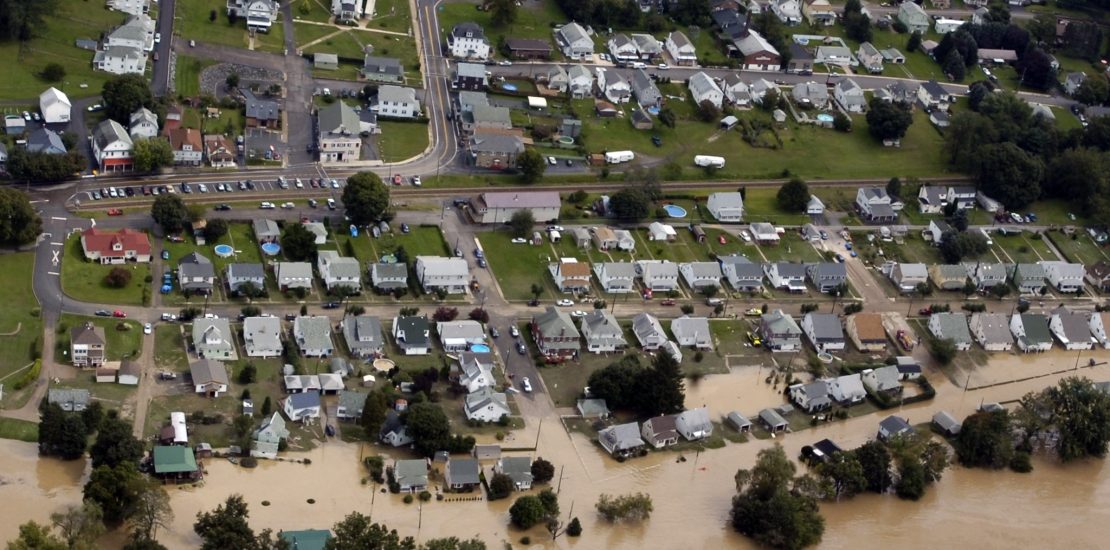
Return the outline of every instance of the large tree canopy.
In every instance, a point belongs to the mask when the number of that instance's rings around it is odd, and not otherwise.
[[[390,190],[382,181],[379,176],[371,172],[359,172],[347,178],[347,183],[342,194],[342,198],[347,215],[355,225],[364,226],[381,220],[388,210],[390,205]]]
[[[875,98],[871,100],[866,118],[870,133],[878,140],[894,140],[903,138],[912,122],[912,114],[908,108],[894,102],[888,102]]]
[[[128,74],[115,77],[104,83],[101,95],[107,116],[126,127],[130,124],[130,115],[142,107],[150,108],[154,106],[154,100],[148,84],[144,76],[139,74]]]

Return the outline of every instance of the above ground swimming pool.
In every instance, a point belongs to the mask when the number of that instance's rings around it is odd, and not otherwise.
[[[687,216],[687,211],[683,207],[673,204],[668,204],[663,206],[663,208],[667,213],[668,216],[674,218],[683,218]]]
[[[487,353],[490,351],[490,347],[486,345],[482,344],[475,344],[471,346],[471,351],[477,353]]]
[[[517,91],[518,87],[514,84],[508,83],[504,83],[503,85],[502,83],[502,88],[507,91]]]
[[[834,121],[834,117],[832,115],[824,113],[816,115],[816,119],[821,122],[830,123]]]
[[[279,244],[270,242],[271,243],[265,243],[261,245],[261,249],[266,255],[271,256],[275,256],[280,253],[281,248]]]
[[[220,257],[226,258],[231,256],[234,252],[234,249],[229,245],[221,244],[214,247],[215,254]]]

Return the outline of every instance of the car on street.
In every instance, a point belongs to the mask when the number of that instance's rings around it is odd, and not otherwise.
[[[822,240],[828,240],[829,237],[827,232],[824,230],[820,230],[819,234]]]
[[[97,310],[95,313],[96,316],[108,317],[111,316],[111,312],[107,310]]]
[[[757,317],[763,315],[762,309],[758,308],[751,308],[745,311],[745,316],[750,316]]]
[[[751,345],[756,347],[760,347],[762,343],[760,338],[757,335],[750,331],[746,332],[746,336]]]
[[[500,333],[496,327],[491,327],[490,330],[491,336],[494,338],[498,338],[500,335]]]
[[[340,303],[339,302],[331,301],[333,302],[328,302],[322,305],[323,310],[324,309],[336,309],[340,307]]]
[[[394,174],[392,178],[392,182],[394,186],[395,185],[399,186],[403,184],[403,177],[399,174]]]
[[[318,207],[318,202],[314,199],[308,199],[308,205],[310,208],[314,208],[314,209]]]
[[[740,235],[739,236],[744,242],[749,243],[747,242],[752,242],[752,237],[750,233],[746,230],[741,230],[738,234]]]
[[[101,194],[97,191],[95,190],[91,192],[91,197],[95,200],[101,200]]]
[[[299,178],[298,177],[295,181],[295,187],[298,189],[303,189],[304,185],[303,181]]]
[[[516,346],[517,352],[521,355],[526,355],[527,351],[526,347],[523,342],[517,342]]]
[[[662,70],[666,70],[669,69],[669,65],[665,63],[661,63],[658,65],[658,69]]]
[[[202,184],[198,184],[198,189],[200,193],[207,193],[208,191],[206,184],[200,183]]]
[[[331,198],[327,199],[327,207],[329,210],[333,210],[337,209],[335,200]]]
[[[550,165],[556,165],[557,163],[557,161],[554,156],[548,156],[547,160]]]
[[[661,301],[660,300],[660,304],[666,306],[672,306],[676,304],[676,300],[672,298],[668,298]]]
[[[287,321],[295,321],[298,315],[294,314],[286,314],[283,318]]]
[[[286,202],[282,204],[282,208],[285,209],[294,209],[296,205],[292,202]]]
[[[116,208],[112,208],[107,211],[107,215],[112,216],[119,216],[123,214],[123,210]]]
[[[844,263],[845,260],[842,254],[837,253],[835,256],[836,261],[840,263]]]
[[[144,334],[148,335],[152,333],[152,324],[148,322],[144,324],[143,331]]]
[[[112,314],[113,317],[120,318],[126,318],[126,313],[121,310],[115,310]]]
[[[412,185],[416,187],[420,187],[422,186],[422,182],[421,177],[417,175],[412,177]]]
[[[852,243],[848,242],[846,242],[845,245],[845,249],[849,251],[853,250],[853,248]]]
[[[510,335],[514,338],[520,337],[520,333],[518,328],[514,325],[513,325],[511,326],[510,327]]]
[[[89,112],[94,112],[98,111],[103,108],[102,104],[97,103],[88,107],[87,110]]]
[[[573,306],[574,302],[572,300],[564,298],[564,299],[557,300],[556,305],[562,307],[566,307]]]
[[[231,210],[231,206],[227,203],[223,203],[216,206],[214,210],[221,211],[227,211]]]
[[[406,223],[402,223],[401,226],[401,231],[403,234],[407,234],[411,232],[410,226]]]
[[[161,37],[160,31],[159,33],[155,33],[154,39],[154,43],[156,44],[160,43]]]
[[[571,313],[571,317],[580,318],[584,317],[588,314],[584,311],[580,310],[576,310]]]
[[[264,201],[260,203],[260,209],[274,209],[275,206],[272,202],[268,202]]]
[[[477,263],[479,267],[484,268],[486,268],[488,265],[487,261],[485,260],[486,259],[481,257],[477,259]]]
[[[524,377],[521,383],[523,391],[527,393],[532,393],[532,386],[528,377]]]
[[[161,256],[162,260],[167,261],[170,259],[170,251],[165,249],[161,251]]]

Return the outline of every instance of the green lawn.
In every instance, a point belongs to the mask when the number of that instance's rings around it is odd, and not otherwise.
[[[56,328],[57,333],[56,340],[59,349],[65,350],[68,357],[70,329],[87,322],[104,329],[106,340],[106,356],[108,361],[119,361],[125,358],[133,359],[141,356],[143,332],[140,322],[135,321],[104,317],[92,317],[69,314],[63,314]],[[62,359],[62,355],[58,354],[57,358]],[[59,360],[64,363],[69,361]]]
[[[780,208],[777,201],[777,189],[768,187],[747,188],[744,201],[745,221],[752,222],[766,222],[785,225],[801,225],[810,222],[809,215],[788,212]]]
[[[295,19],[321,22],[326,23],[330,21],[332,17],[330,6],[331,4],[325,0],[293,0],[293,15]]]
[[[10,439],[33,443],[38,442],[38,424],[30,421],[0,417],[0,439]]]
[[[185,352],[185,341],[187,334],[183,333],[180,325],[174,324],[160,324],[155,327],[154,335],[155,339],[155,365],[160,369],[165,369],[181,373],[188,371],[188,358]]]
[[[402,32],[411,34],[412,22],[409,3],[405,0],[376,0],[374,4],[374,14],[366,26],[396,32]]]
[[[1023,233],[1019,235],[1013,235],[1003,236],[997,233],[991,233],[994,251],[1003,262],[1024,263],[1033,263],[1041,261],[1053,261],[1058,258],[1051,252],[1043,241],[1043,237],[1040,239],[1034,238],[1032,234]]]
[[[6,292],[5,307],[0,310],[0,379],[31,363],[41,350],[42,323],[38,304],[32,288],[34,253],[21,253],[0,255],[0,283]],[[7,390],[18,376],[4,381]]]
[[[546,266],[554,260],[551,247],[511,244],[511,233],[504,231],[489,231],[479,233],[478,237],[493,273],[504,296],[509,300],[527,300],[532,297],[531,288],[532,284],[539,284],[545,288],[545,292],[541,295],[541,299],[554,297],[556,293]]]
[[[410,259],[414,262],[417,255],[443,256],[450,256],[454,246],[446,241],[439,228],[434,226],[410,226],[410,233],[404,234],[399,231],[399,227],[394,229],[393,233],[377,239],[369,239],[376,258],[383,254],[396,252],[397,248],[403,246]]]
[[[780,236],[780,242],[778,246],[759,247],[759,251],[768,261],[775,262],[822,262],[826,259],[807,241],[802,238],[797,232],[790,230]]]
[[[35,28],[36,37],[27,43],[7,42],[0,44],[0,58],[9,59],[5,69],[6,76],[0,80],[0,99],[13,99],[36,98],[46,87],[54,86],[66,93],[72,99],[100,94],[104,82],[112,75],[92,70],[93,52],[76,48],[75,39],[99,39],[102,33],[124,22],[125,14],[107,10],[102,3],[93,4],[80,0],[59,0],[44,21],[42,28]],[[66,76],[60,82],[46,82],[38,76],[48,63],[60,63],[65,69]]]
[[[352,31],[354,40],[361,44],[373,46],[374,56],[399,58],[410,82],[420,82],[420,63],[414,38],[407,36],[399,36],[368,31]],[[361,54],[357,57],[362,58]]]
[[[695,46],[697,58],[700,65],[727,65],[728,59],[715,37],[715,31],[711,29],[703,29],[697,32],[692,32],[691,29],[679,29],[683,31]]]
[[[228,19],[225,0],[193,0],[176,5],[176,25],[177,33],[182,39],[246,49],[249,45],[249,38],[245,20],[241,19],[234,24]],[[255,49],[280,54],[284,49],[284,29],[280,18],[273,25],[268,33],[257,33],[255,39]],[[214,10],[218,16],[214,21],[210,20],[210,14]]]
[[[382,160],[386,162],[396,162],[405,160],[420,154],[428,147],[429,141],[428,127],[426,123],[413,122],[380,121],[379,125],[382,132],[377,138],[381,152]]]
[[[202,132],[205,134],[212,134],[219,133],[232,138],[243,133],[245,123],[243,113],[237,109],[220,108],[220,117],[216,118],[202,117]]]
[[[1100,261],[1110,260],[1110,256],[1103,247],[1099,246],[1086,232],[1080,229],[1073,236],[1066,235],[1061,232],[1050,232],[1046,234],[1059,251],[1063,254],[1066,260],[1075,263],[1090,265]]]
[[[295,23],[294,27],[297,47],[307,53],[331,53],[356,59],[362,57],[363,51],[359,42],[351,38],[353,31],[343,28],[303,23]],[[326,40],[319,41],[329,36]]]
[[[187,97],[192,97],[200,94],[200,73],[207,67],[215,64],[216,61],[187,56],[177,56],[175,78],[175,90],[177,94]]]
[[[516,9],[516,21],[509,25],[501,27],[494,26],[491,21],[491,12],[477,10],[477,4],[466,2],[453,2],[442,5],[438,15],[440,26],[445,32],[449,32],[458,23],[472,21],[482,26],[491,44],[498,44],[502,38],[530,38],[547,40],[554,45],[552,24],[565,24],[568,20],[554,0],[540,0],[537,8],[535,2],[529,1],[527,8]],[[553,54],[559,56],[556,49]]]
[[[77,300],[110,305],[142,305],[144,288],[150,285],[144,281],[150,273],[150,264],[132,263],[121,265],[107,265],[85,261],[79,235],[76,234],[67,239],[61,269],[62,284],[65,294]],[[131,282],[123,289],[112,288],[104,284],[104,279],[114,267],[121,267],[132,271]]]

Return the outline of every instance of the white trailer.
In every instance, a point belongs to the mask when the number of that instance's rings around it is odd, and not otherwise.
[[[696,155],[694,159],[695,166],[704,167],[723,168],[725,164],[725,160],[723,157],[703,155]]]
[[[611,152],[605,152],[605,158],[607,164],[614,164],[632,161],[636,157],[632,151],[613,151]]]

